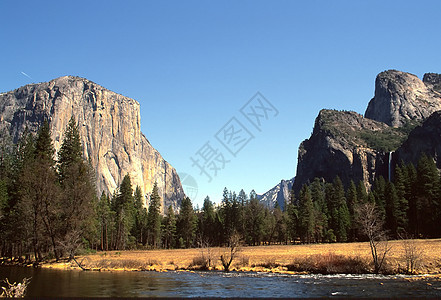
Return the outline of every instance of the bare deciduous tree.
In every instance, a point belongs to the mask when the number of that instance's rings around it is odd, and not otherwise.
[[[225,272],[229,272],[232,263],[234,259],[240,251],[241,250],[240,245],[240,235],[237,233],[233,233],[229,239],[228,247],[225,248],[223,252],[220,256],[220,259],[223,266]]]
[[[364,203],[357,206],[356,210],[358,217],[357,221],[363,234],[365,234],[368,238],[374,265],[374,272],[379,273],[385,261],[385,259],[391,248],[388,244],[386,233],[384,229],[384,222],[381,218],[375,204],[373,203]]]
[[[210,244],[207,240],[200,237],[198,243],[201,255],[201,259],[202,259],[205,265],[203,266],[202,267],[206,269],[210,268],[212,264],[213,257],[212,248],[211,249]]]
[[[424,254],[422,250],[418,248],[417,242],[411,236],[409,239],[409,237],[405,235],[400,237],[404,240],[402,242],[404,253],[404,258],[406,262],[406,272],[410,274],[414,274],[416,272],[420,265]]]

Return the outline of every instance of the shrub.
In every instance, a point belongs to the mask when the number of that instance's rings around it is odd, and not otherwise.
[[[151,266],[156,265],[160,265],[160,264],[157,260],[151,259],[149,259],[147,263],[147,265]]]
[[[271,258],[267,260],[267,261],[256,264],[255,266],[258,266],[263,267],[269,269],[275,268],[279,266],[280,265],[276,263],[275,258]]]
[[[287,266],[289,271],[298,271],[302,272],[304,271],[313,273],[328,274],[358,274],[369,273],[369,269],[367,263],[358,257],[348,257],[343,255],[339,255],[332,253],[322,255],[322,254],[308,256],[302,259],[296,260],[292,264]]]
[[[207,270],[209,267],[209,262],[207,258],[201,255],[202,256],[197,256],[193,258],[192,262],[190,263],[189,268],[203,270]]]
[[[406,239],[408,240],[403,240],[404,256],[404,257],[406,264],[406,273],[411,274],[413,274],[417,272],[423,259],[424,254],[422,250],[418,248],[416,241],[412,239]]]
[[[240,261],[236,264],[240,267],[247,267],[249,266],[250,258],[248,256],[242,255],[241,257],[240,255]]]
[[[131,259],[114,260],[108,259],[100,259],[95,265],[99,268],[111,268],[109,269],[116,268],[122,268],[133,269],[144,268],[145,266],[144,264],[139,261]]]

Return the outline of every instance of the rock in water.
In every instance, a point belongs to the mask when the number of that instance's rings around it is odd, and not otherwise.
[[[43,120],[47,119],[50,123],[54,147],[58,151],[61,145],[66,126],[72,115],[78,123],[83,147],[83,157],[90,161],[96,172],[97,188],[99,193],[104,192],[112,194],[119,185],[126,174],[130,174],[133,187],[140,186],[147,199],[153,188],[153,184],[157,182],[162,202],[162,211],[171,205],[175,210],[179,208],[184,193],[176,170],[162,158],[161,154],[155,149],[151,145],[140,129],[140,104],[134,100],[106,89],[86,79],[72,76],[65,76],[43,83],[26,85],[15,90],[0,95],[0,132],[2,139],[8,133],[15,143],[27,127],[31,132],[36,133]]]

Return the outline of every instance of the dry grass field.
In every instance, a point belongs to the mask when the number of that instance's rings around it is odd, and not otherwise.
[[[325,264],[327,267],[331,264],[335,265],[362,264],[364,269],[368,272],[372,270],[372,259],[369,243],[336,243],[334,244],[284,245],[241,247],[233,262],[231,270],[244,271],[256,271],[293,273],[292,271],[314,272],[317,268],[312,268],[311,265]],[[226,248],[193,248],[191,249],[122,251],[96,252],[98,253],[78,257],[77,261],[85,268],[95,270],[123,270],[127,271],[146,270],[166,271],[171,270],[189,270],[200,269],[200,261],[209,257],[211,258],[210,269],[223,270],[219,255],[226,252]],[[416,254],[414,258],[416,264],[414,273],[425,274],[436,274],[441,273],[441,239],[433,239],[429,240],[412,240]],[[387,243],[390,248],[386,262],[387,272],[396,273],[406,273],[406,259],[404,241],[391,241]],[[62,268],[75,268],[76,264],[72,263],[47,264],[43,267]]]

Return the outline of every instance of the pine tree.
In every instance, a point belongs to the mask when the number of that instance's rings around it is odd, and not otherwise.
[[[49,125],[46,120],[38,131],[35,146],[35,159],[24,166],[19,178],[19,188],[20,202],[18,208],[26,221],[26,228],[28,235],[32,237],[33,252],[36,260],[40,260],[42,256],[43,245],[47,242],[51,245],[52,251],[57,260],[61,257],[57,247],[58,241],[58,233],[60,226],[60,193],[55,166],[55,162],[53,157],[55,151],[52,145],[51,135]]]
[[[113,229],[114,223],[113,225],[114,213],[110,207],[110,200],[108,196],[107,196],[103,191],[98,204],[97,215],[99,220],[100,228],[100,246],[101,250],[109,251],[109,244]]]
[[[215,235],[216,235],[214,231],[215,229],[215,221],[216,217],[213,203],[211,202],[209,197],[207,196],[204,200],[202,211],[201,224],[201,228],[200,230],[203,241],[207,242],[211,245],[214,241],[213,240]]]
[[[423,154],[418,162],[417,171],[418,195],[416,208],[419,219],[418,222],[418,226],[424,235],[432,237],[436,236],[440,231],[437,223],[440,206],[440,178],[439,173],[433,158],[426,156],[428,155]]]
[[[350,216],[346,201],[344,188],[342,183],[338,175],[334,180],[332,186],[328,188],[326,196],[328,200],[328,208],[330,216],[330,229],[332,229],[335,234],[337,241],[342,242],[346,241],[348,237],[348,231],[351,225],[350,220]]]
[[[319,242],[323,241],[325,237],[328,230],[328,210],[327,205],[325,199],[325,192],[324,183],[319,178],[315,178],[313,182],[310,187],[311,191],[312,200],[314,205],[315,217],[314,216],[315,222],[315,240]]]
[[[363,181],[361,180],[360,180],[357,186],[357,199],[358,203],[362,204],[367,202],[368,200],[368,195],[366,191],[366,188]]]
[[[37,138],[35,144],[35,149],[36,157],[43,160],[49,164],[52,169],[55,163],[53,156],[56,150],[53,148],[50,129],[48,121],[44,121],[37,134]]]
[[[406,186],[408,183],[407,173],[403,161],[400,166],[396,166],[394,178],[395,178],[394,182],[398,199],[398,207],[396,215],[397,219],[397,233],[400,234],[404,232],[408,232],[408,212],[409,208],[408,204],[408,200],[406,197]]]
[[[276,204],[273,210],[273,214],[275,221],[275,236],[274,238],[276,242],[281,243],[285,243],[287,240],[287,225],[285,215],[276,201]]]
[[[294,194],[295,193],[291,193],[291,198],[289,202],[286,207],[287,219],[288,220],[287,224],[289,237],[295,242],[295,241],[298,237],[298,227],[299,221],[298,214],[298,207],[296,204],[296,200]]]
[[[417,205],[418,189],[417,172],[413,164],[409,163],[405,168],[406,176],[406,198],[408,201],[409,210],[408,211],[409,229],[411,234],[415,236],[419,236],[420,231],[419,226],[419,219]]]
[[[235,192],[232,192],[231,197],[231,207],[229,213],[229,219],[230,225],[228,226],[230,229],[231,234],[240,232],[241,226],[240,227],[241,220],[241,211],[240,204],[238,200]]]
[[[396,238],[398,237],[398,221],[397,223],[399,212],[399,201],[395,186],[393,183],[388,181],[386,184],[385,193],[385,198],[386,202],[385,209],[385,222],[386,228],[390,230],[391,234]]]
[[[67,125],[64,135],[63,141],[58,154],[59,157],[58,162],[58,171],[60,178],[60,182],[63,183],[67,175],[68,177],[73,170],[69,170],[76,164],[79,164],[83,162],[82,157],[82,148],[79,131],[75,121],[75,118],[72,116]]]
[[[245,222],[246,226],[246,239],[249,245],[260,245],[264,232],[264,207],[257,198],[257,195],[253,189],[250,193],[249,201],[245,209],[246,211],[246,218]]]
[[[356,217],[355,209],[358,204],[357,191],[357,189],[353,181],[351,180],[348,188],[346,194],[347,203],[350,219],[351,226],[349,232],[348,232],[350,241],[354,241],[356,238],[356,221],[357,215]]]
[[[5,249],[6,240],[9,233],[8,230],[9,229],[7,225],[5,223],[6,218],[7,220],[8,210],[7,212],[8,204],[8,194],[6,182],[4,180],[0,180],[0,248],[0,255],[1,255],[3,254],[1,249]]]
[[[24,169],[30,170],[35,163],[35,143],[33,135],[26,128],[23,134],[19,139],[17,144],[12,149],[7,146],[3,148],[3,158],[2,163],[4,163],[3,177],[7,190],[7,202],[4,208],[4,214],[0,230],[4,235],[2,250],[3,256],[12,256],[11,251],[13,247],[17,249],[22,249],[27,260],[31,260],[30,256],[34,250],[32,218],[36,215],[32,215],[32,207],[28,207],[32,199],[22,199],[24,192],[24,187],[21,180],[24,176]],[[29,178],[34,174],[26,174]]]
[[[181,204],[181,210],[178,219],[178,229],[179,237],[182,238],[185,248],[189,248],[193,245],[195,232],[196,228],[196,218],[190,198],[184,197]]]
[[[238,195],[238,198],[237,198],[239,205],[239,213],[238,228],[237,228],[240,235],[243,236],[245,235],[245,207],[247,203],[248,199],[248,198],[244,190],[242,189],[241,189]]]
[[[63,191],[60,200],[61,218],[63,221],[60,230],[61,245],[63,246],[63,250],[67,252],[72,256],[82,243],[82,238],[84,238],[93,231],[94,210],[96,195],[93,172],[91,168],[82,158],[82,148],[79,131],[73,116],[71,118],[64,133],[64,137],[58,155],[58,172],[60,184]]]
[[[228,191],[229,190],[225,187],[223,191],[223,197],[220,210],[220,214],[222,219],[223,227],[223,229],[224,241],[228,241],[233,232],[232,208],[232,193]]]
[[[176,219],[172,206],[170,205],[167,210],[167,214],[163,220],[163,239],[164,243],[163,244],[166,249],[174,248],[175,246],[176,232],[177,232],[176,223]]]
[[[114,249],[125,249],[130,243],[130,233],[134,224],[134,206],[133,193],[130,176],[128,173],[123,179],[119,188],[119,192],[114,196],[112,203],[112,210],[115,211],[116,233],[114,244]]]
[[[132,235],[136,238],[137,242],[143,245],[147,242],[147,218],[148,216],[146,208],[144,206],[142,193],[141,188],[137,186],[134,193],[135,217],[135,221],[134,225],[132,229]]]
[[[147,218],[148,238],[148,243],[156,249],[159,245],[160,240],[161,218],[160,212],[161,200],[158,190],[157,183],[155,182],[150,198]]]
[[[298,206],[299,216],[298,214],[299,220],[299,232],[301,240],[305,243],[309,243],[314,242],[315,224],[315,219],[314,208],[310,191],[309,187],[305,184],[302,188],[299,195],[299,202]]]
[[[385,218],[386,210],[385,208],[386,204],[385,195],[386,185],[386,181],[383,176],[379,176],[379,177],[375,179],[372,189],[372,193],[374,197],[377,211],[378,211],[380,217],[384,222]]]
[[[345,202],[339,207],[338,212],[338,226],[336,232],[336,236],[338,241],[343,242],[347,241],[348,237],[348,232],[351,225],[351,223],[349,211],[347,206]]]

